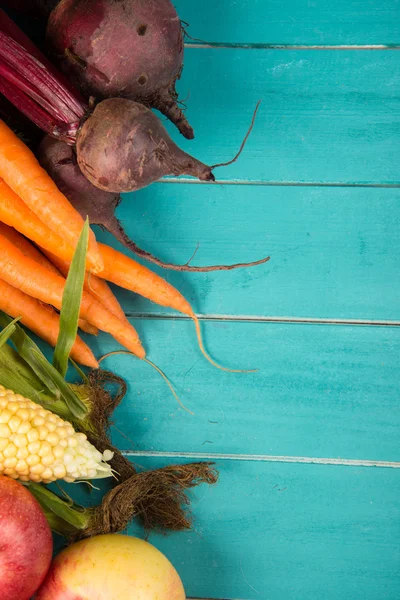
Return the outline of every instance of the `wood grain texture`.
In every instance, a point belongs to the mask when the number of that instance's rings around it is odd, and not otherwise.
[[[270,254],[270,262],[259,267],[228,272],[202,273],[180,273],[157,269],[159,273],[179,289],[199,313],[211,314],[360,319],[400,319],[400,289],[398,284],[398,257],[400,253],[400,231],[395,217],[400,205],[400,189],[315,188],[277,187],[210,186],[159,184],[125,197],[117,212],[129,235],[141,246],[167,261],[184,264],[200,244],[193,264],[233,263],[254,260]],[[145,313],[166,314],[167,310],[126,291],[118,290],[118,295],[126,311],[133,314]],[[98,238],[117,246],[112,237],[97,230]]]
[[[400,490],[400,472],[389,469],[372,469],[302,465],[238,463],[219,461],[220,483],[212,489],[204,485],[194,493],[192,506],[195,517],[193,532],[174,534],[166,537],[150,535],[149,541],[165,552],[181,574],[188,596],[210,598],[232,598],[243,600],[297,600],[350,598],[354,600],[397,600],[400,581],[399,569],[400,553],[398,544],[400,516],[398,498]],[[142,466],[149,468],[163,466],[162,462],[142,458]],[[129,533],[143,535],[137,525],[132,525]]]
[[[257,101],[262,100],[259,115],[245,151],[236,164],[216,171],[217,179],[270,182],[285,182],[400,183],[398,167],[399,157],[400,112],[398,54],[396,50],[382,52],[254,50],[250,53],[239,49],[188,49],[180,89],[181,98],[187,98],[187,115],[195,131],[196,139],[186,143],[171,125],[169,129],[184,148],[204,161],[213,164],[231,159],[236,153],[247,130]]]
[[[182,20],[190,24],[187,32],[192,36],[206,41],[227,44],[289,44],[312,45],[400,44],[400,4],[398,0],[372,0],[368,2],[361,0],[339,0],[333,3],[328,0],[316,0],[312,2],[305,0],[289,0],[282,2],[275,0],[221,0],[215,2],[200,0],[175,0],[174,3]]]
[[[238,163],[215,173],[226,185],[199,185],[172,178],[126,198],[117,211],[132,239],[167,261],[186,262],[199,242],[195,264],[252,260],[269,253],[272,261],[257,269],[201,275],[160,272],[182,291],[202,315],[226,314],[237,320],[202,322],[206,344],[213,356],[226,366],[260,369],[252,374],[224,374],[207,363],[198,350],[193,325],[122,290],[118,293],[154,362],[166,371],[184,404],[196,413],[191,416],[178,405],[158,373],[132,356],[118,355],[101,364],[128,379],[128,395],[116,413],[113,437],[137,465],[149,468],[207,457],[216,459],[222,476],[218,487],[200,487],[193,495],[194,530],[189,533],[150,537],[150,541],[167,554],[183,577],[188,597],[239,600],[398,600],[400,593],[400,448],[399,375],[400,327],[268,323],[256,318],[337,319],[383,322],[400,320],[399,255],[400,134],[399,53],[394,50],[356,50],[288,49],[292,46],[391,46],[400,44],[400,0],[287,0],[220,0],[216,2],[175,0],[181,18],[191,23],[190,34],[220,47],[211,49],[190,39],[179,90],[196,133],[195,141],[185,141],[169,123],[167,127],[181,146],[209,164],[232,159],[245,135],[257,100],[263,100],[254,130]],[[90,342],[98,356],[119,348],[107,335]],[[67,486],[68,493],[80,494],[85,503],[94,503],[96,494],[85,494],[83,486]],[[128,533],[143,536],[144,532],[134,523]]]
[[[227,366],[235,368],[259,368],[257,373],[235,374],[218,371],[205,360],[198,349],[192,323],[187,321],[159,320],[133,321],[148,351],[149,358],[165,371],[175,387],[181,401],[196,414],[191,416],[179,406],[162,378],[146,364],[130,356],[118,355],[109,358],[101,365],[124,377],[129,385],[128,396],[115,414],[114,439],[123,450],[244,454],[249,455],[280,455],[391,461],[400,461],[398,393],[400,381],[398,358],[400,351],[400,329],[392,328],[273,324],[265,323],[229,323],[207,322],[203,326],[207,346],[214,357]],[[109,336],[101,335],[92,346],[97,357],[118,347]]]

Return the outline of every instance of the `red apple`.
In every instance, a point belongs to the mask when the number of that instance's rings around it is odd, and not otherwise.
[[[40,505],[28,490],[18,482],[5,476],[0,476],[0,600],[29,600],[42,583],[51,563],[53,545],[51,531]]]

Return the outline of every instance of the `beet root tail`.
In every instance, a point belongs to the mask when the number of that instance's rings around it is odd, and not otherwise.
[[[106,225],[100,224],[122,244],[129,250],[138,256],[158,266],[169,270],[191,272],[202,272],[225,271],[233,270],[241,268],[247,268],[264,264],[270,260],[269,256],[256,261],[245,263],[240,263],[228,265],[194,266],[189,265],[191,258],[187,263],[180,265],[163,261],[145,250],[141,249],[134,241],[129,238],[118,219],[114,216]]]
[[[187,119],[183,111],[178,105],[176,92],[170,93],[172,92],[168,90],[162,92],[154,102],[153,107],[157,109],[165,115],[178,129],[183,136],[187,139],[194,139],[194,131]]]

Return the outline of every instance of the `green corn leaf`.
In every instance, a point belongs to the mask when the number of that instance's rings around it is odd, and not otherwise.
[[[83,530],[88,527],[92,513],[90,509],[85,509],[73,503],[63,499],[41,484],[30,482],[25,484],[38,501],[44,512],[52,530],[61,535],[68,537],[78,530]]]
[[[0,334],[0,348],[4,345],[15,331],[16,329],[14,324],[18,322],[19,318],[15,318]]]
[[[67,372],[69,356],[77,335],[80,309],[86,268],[86,258],[89,236],[89,222],[87,218],[74,253],[74,254],[65,284],[60,315],[60,329],[53,359],[53,365],[64,378]]]
[[[20,326],[14,322],[15,331],[10,337],[19,354],[19,358],[26,362],[31,368],[42,383],[41,389],[43,390],[43,385],[52,394],[56,403],[59,399],[63,399],[72,416],[76,419],[83,419],[88,413],[88,409],[67,383],[61,375],[48,361],[39,348]],[[8,326],[12,321],[5,313],[0,312],[0,325],[4,327]],[[34,400],[31,395],[26,394],[26,396]],[[49,404],[49,410],[53,410]],[[11,385],[9,389],[14,389]]]
[[[67,421],[74,422],[74,417],[63,399],[57,399],[50,393],[36,374],[13,348],[6,344],[0,348],[0,385],[30,399],[40,405],[44,408],[56,414]],[[82,422],[79,419],[78,423]]]
[[[12,347],[6,344],[0,348],[0,385],[30,399],[39,403],[52,401],[53,396],[49,394],[43,383],[29,366]]]
[[[74,360],[70,358],[70,361],[73,366],[84,383],[87,384],[89,383],[89,379],[88,378],[84,372]]]
[[[43,485],[30,482],[27,486],[42,506],[46,506],[47,509],[51,511],[71,525],[76,529],[84,529],[88,526],[90,515],[90,511],[79,506],[68,500],[63,499]]]

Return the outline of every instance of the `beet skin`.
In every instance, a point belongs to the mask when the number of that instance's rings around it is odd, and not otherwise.
[[[184,46],[181,22],[170,0],[61,0],[50,15],[47,31],[48,42],[57,59],[60,66],[87,96],[92,95],[100,99],[119,96],[135,100],[162,112],[175,124],[184,136],[190,139],[194,137],[193,131],[178,105],[175,84],[182,71]]]
[[[89,217],[90,223],[104,226],[114,234],[120,223],[113,214],[120,201],[120,194],[106,192],[92,185],[82,173],[77,163],[74,149],[66,143],[46,135],[39,146],[37,155],[41,164],[51,177],[61,191],[84,218]]]
[[[182,151],[171,139],[160,121],[154,113],[141,104],[127,99],[115,98],[102,101],[95,109],[91,116],[85,121],[78,133],[76,146],[79,167],[84,174],[95,186],[106,191],[119,193],[139,190],[166,175],[191,175],[204,181],[215,181],[211,168]]]

